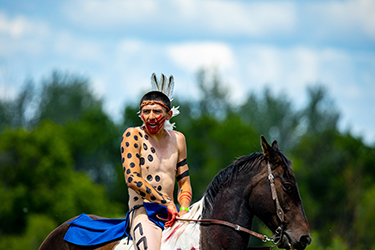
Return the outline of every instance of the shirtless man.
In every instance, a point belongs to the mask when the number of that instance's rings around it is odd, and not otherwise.
[[[143,250],[160,249],[162,233],[162,228],[158,226],[150,220],[142,203],[156,203],[167,207],[170,220],[164,226],[169,226],[173,225],[176,216],[181,216],[188,212],[192,196],[188,167],[186,159],[187,155],[185,138],[182,133],[172,130],[167,131],[164,127],[165,122],[172,117],[171,105],[168,97],[160,91],[152,91],[143,96],[140,103],[140,116],[143,122],[143,126],[129,128],[124,132],[121,144],[122,157],[122,161],[124,172],[129,194],[129,208],[135,208],[130,220],[130,233],[137,249]],[[181,207],[178,214],[174,201],[173,195],[175,180],[177,180],[179,190],[178,191],[177,199]]]

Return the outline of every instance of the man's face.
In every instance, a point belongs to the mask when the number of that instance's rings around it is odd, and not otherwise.
[[[158,104],[153,104],[149,105],[146,105],[142,107],[140,114],[141,118],[145,125],[147,131],[151,134],[155,134],[159,132],[159,131],[163,129],[165,121],[170,119],[171,117],[171,111],[169,112],[166,111],[165,108]]]

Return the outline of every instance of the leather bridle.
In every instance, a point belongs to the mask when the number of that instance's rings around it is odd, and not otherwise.
[[[272,199],[275,201],[276,209],[276,213],[281,223],[280,224],[275,231],[275,234],[269,238],[265,235],[263,235],[243,227],[237,224],[221,220],[215,219],[190,219],[176,218],[176,220],[188,222],[194,222],[204,224],[215,224],[227,226],[233,228],[234,230],[244,232],[262,240],[264,242],[271,242],[275,245],[278,245],[281,241],[283,237],[285,226],[284,212],[280,205],[275,186],[274,178],[271,167],[269,162],[267,163],[268,173],[268,179],[270,182],[270,186],[272,195]],[[273,246],[269,247],[270,250]]]

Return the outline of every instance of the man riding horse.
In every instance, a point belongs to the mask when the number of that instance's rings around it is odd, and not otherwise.
[[[152,74],[151,81],[154,90],[145,94],[140,101],[140,117],[143,122],[142,126],[127,128],[122,137],[121,146],[122,163],[126,182],[128,187],[129,198],[128,203],[130,209],[124,221],[108,220],[93,220],[88,216],[83,214],[70,223],[70,227],[64,238],[68,242],[83,246],[91,246],[101,244],[115,239],[124,234],[131,237],[137,249],[142,250],[160,250],[163,228],[172,226],[178,217],[188,212],[192,197],[192,192],[187,161],[187,154],[185,138],[183,134],[173,130],[173,125],[168,121],[180,112],[175,108],[170,109],[174,83],[173,75],[167,80],[162,73],[160,82],[157,81],[155,74]],[[179,187],[177,199],[181,209],[178,213],[173,196],[176,179]],[[162,214],[166,218],[159,218]]]
[[[148,217],[151,202],[158,206],[163,206],[167,207],[169,221],[165,223],[165,226],[171,226],[175,221],[176,216],[180,216],[188,212],[192,196],[192,192],[189,175],[188,167],[186,158],[187,154],[185,139],[183,134],[177,131],[173,130],[173,126],[169,122],[173,115],[170,100],[173,89],[173,78],[171,75],[167,84],[167,79],[162,75],[159,84],[156,78],[155,74],[152,75],[152,82],[156,90],[149,92],[142,97],[140,104],[140,116],[143,122],[142,126],[129,128],[124,132],[121,143],[122,161],[126,181],[129,193],[129,199],[128,204],[132,212],[129,223],[130,234],[134,242],[138,249],[160,249],[162,233],[163,227],[157,219],[151,219]],[[177,179],[178,187],[178,201],[181,207],[178,214],[173,197],[175,181]],[[168,96],[162,92],[165,92],[171,96]]]

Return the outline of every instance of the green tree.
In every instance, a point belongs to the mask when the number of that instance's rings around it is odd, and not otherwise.
[[[103,102],[102,100],[95,96],[89,86],[89,79],[75,75],[64,74],[57,71],[52,73],[51,77],[44,80],[42,89],[39,97],[39,101],[35,118],[36,119],[35,123],[37,124],[46,119],[48,119],[58,124],[63,125],[69,122],[81,120],[83,114],[88,110],[102,110]]]
[[[301,111],[301,116],[300,121],[305,129],[304,128],[304,133],[313,135],[327,130],[337,130],[337,126],[340,116],[340,115],[335,106],[334,101],[329,98],[327,89],[321,85],[309,87],[307,89],[309,98],[307,107]]]
[[[198,105],[195,111],[200,115],[207,115],[216,117],[220,118],[224,118],[230,110],[231,106],[228,100],[230,95],[229,88],[225,85],[224,85],[220,76],[216,69],[213,70],[213,73],[209,79],[208,70],[202,69],[197,72],[197,81],[199,89],[200,96],[198,96]]]
[[[17,127],[22,127],[29,128],[31,125],[31,120],[33,116],[33,108],[35,104],[35,96],[34,85],[32,81],[28,80],[18,95],[14,100],[0,100],[0,131],[6,128]]]
[[[106,197],[104,189],[100,186],[93,184],[86,175],[74,172],[73,167],[73,158],[62,127],[50,122],[45,122],[31,133],[21,129],[15,130],[7,130],[1,133],[0,148],[0,198],[3,202],[0,213],[0,234],[5,235],[18,234],[23,233],[26,227],[28,214],[44,214],[51,218],[58,223],[62,222],[81,213],[94,213],[105,216],[113,216],[120,213],[120,205],[111,203]]]
[[[265,88],[262,96],[259,97],[254,94],[249,94],[249,95],[245,103],[238,108],[238,115],[248,124],[254,127],[254,128],[258,134],[262,134],[270,140],[277,140],[282,147],[286,150],[290,149],[295,142],[298,131],[298,126],[300,121],[300,117],[297,111],[293,109],[293,106],[291,102],[285,94],[278,96],[273,95],[270,89]]]
[[[317,230],[321,244],[326,247],[331,245],[332,238],[345,240],[350,248],[365,249],[371,247],[372,242],[365,241],[367,230],[371,230],[371,226],[374,222],[368,214],[368,210],[364,209],[363,204],[370,204],[365,194],[370,189],[375,178],[375,172],[372,167],[375,163],[375,149],[364,145],[362,139],[353,137],[350,132],[342,133],[337,128],[339,114],[336,110],[332,101],[328,99],[324,87],[309,88],[310,98],[309,104],[302,112],[302,118],[305,128],[305,133],[300,137],[299,142],[293,149],[293,156],[296,169],[296,174],[300,184],[301,195],[304,197],[305,209],[309,217],[309,221],[312,229]],[[363,230],[362,225],[366,225]]]

